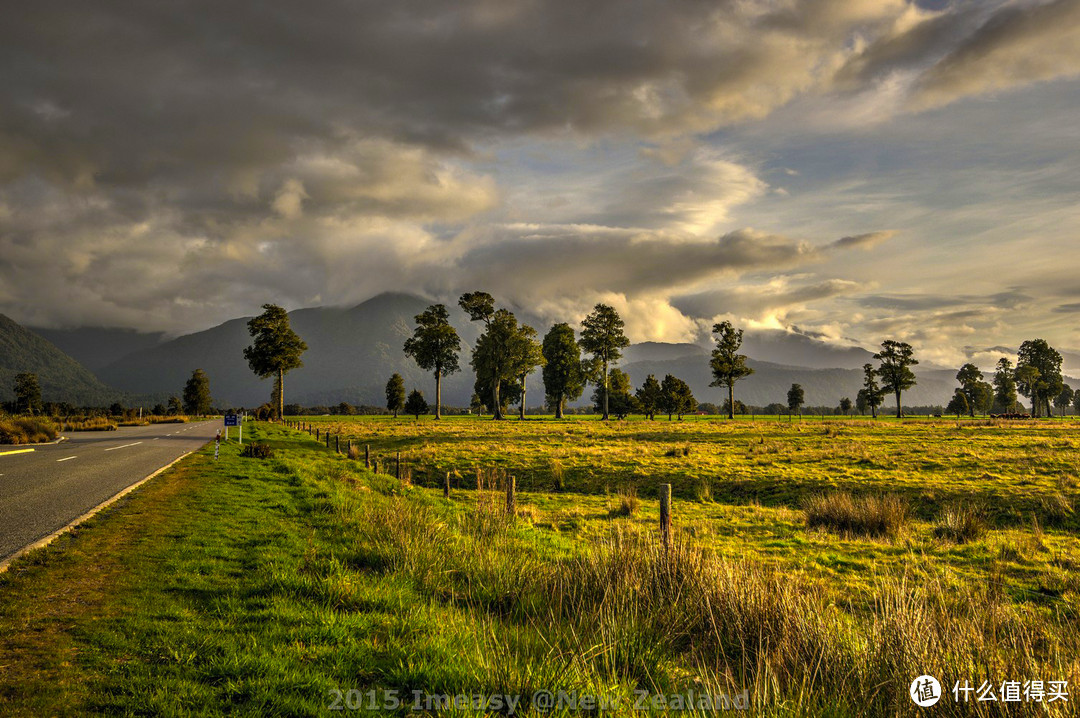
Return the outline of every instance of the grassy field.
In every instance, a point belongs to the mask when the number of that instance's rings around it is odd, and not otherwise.
[[[915,715],[907,687],[922,672],[940,677],[947,693],[955,681],[1070,680],[1080,677],[1076,518],[1076,424],[1061,423],[1006,426],[949,422],[652,422],[428,420],[324,417],[316,425],[371,447],[384,472],[400,450],[411,481],[374,473],[300,432],[266,424],[249,430],[275,448],[270,460],[245,459],[230,445],[216,464],[205,450],[158,478],[75,534],[14,564],[0,579],[0,715],[320,714],[338,701],[347,712],[412,692],[523,695],[522,713],[537,689],[575,691],[615,702],[609,714],[631,715],[639,691],[668,694],[689,690],[746,694],[757,715]],[[893,496],[895,522],[882,532],[841,533],[828,512],[868,511],[859,498]],[[1073,704],[954,703],[950,693],[930,712],[940,715],[1030,715],[1069,714]],[[674,542],[668,551],[657,540],[656,486],[674,484]],[[520,486],[515,517],[506,516],[501,486],[511,474]],[[449,470],[454,487],[449,501],[438,487]],[[837,490],[852,494],[850,507],[835,497]]]

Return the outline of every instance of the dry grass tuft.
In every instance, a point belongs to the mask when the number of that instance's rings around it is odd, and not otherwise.
[[[908,522],[908,509],[899,497],[892,495],[855,497],[847,493],[832,493],[812,496],[805,500],[803,507],[808,528],[820,528],[847,536],[896,536]]]

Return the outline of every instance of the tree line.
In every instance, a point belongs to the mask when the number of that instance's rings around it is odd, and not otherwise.
[[[581,320],[579,337],[568,323],[557,323],[541,338],[535,328],[519,322],[511,310],[497,306],[493,296],[481,290],[462,294],[457,304],[471,320],[483,326],[469,362],[475,374],[473,407],[488,410],[495,421],[504,418],[510,405],[518,404],[521,418],[525,416],[528,375],[541,368],[546,405],[561,419],[567,404],[580,398],[588,385],[594,386],[593,403],[603,420],[632,414],[682,416],[695,410],[698,404],[686,382],[669,374],[661,380],[650,374],[639,388],[632,392],[628,375],[614,367],[630,342],[624,331],[625,323],[613,306],[599,303]],[[950,413],[1016,413],[1019,409],[1018,394],[1031,399],[1031,416],[1052,416],[1052,405],[1062,409],[1074,403],[1080,414],[1080,396],[1064,383],[1061,372],[1062,355],[1041,338],[1022,342],[1015,363],[1005,357],[999,361],[991,384],[974,364],[965,364],[956,375],[960,384],[946,410]],[[286,311],[267,303],[262,314],[247,323],[254,343],[243,351],[250,367],[259,377],[274,377],[273,409],[278,418],[284,414],[284,379],[287,372],[302,365],[301,356],[308,346],[291,329]],[[461,341],[444,304],[436,303],[414,318],[416,326],[402,349],[422,369],[433,373],[435,385],[434,418],[442,418],[442,378],[460,371]],[[918,384],[912,367],[919,364],[911,344],[886,338],[873,358],[879,363],[863,365],[863,382],[853,405],[861,413],[869,410],[874,418],[888,395],[894,395],[897,417],[903,416],[902,393]],[[725,320],[712,326],[714,345],[709,362],[712,375],[710,386],[727,388],[724,411],[732,420],[740,404],[733,395],[737,382],[754,373],[741,349],[744,332]],[[403,379],[396,373],[386,385],[387,410],[420,416],[431,409],[420,390],[406,394]],[[804,389],[796,383],[788,392],[787,408],[794,413],[804,404]],[[845,415],[853,406],[846,397],[839,405]]]

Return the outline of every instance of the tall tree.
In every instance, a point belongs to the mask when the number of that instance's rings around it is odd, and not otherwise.
[[[730,322],[726,321],[714,325],[713,330],[717,346],[712,352],[710,365],[714,379],[709,386],[726,386],[728,390],[728,419],[734,419],[734,409],[735,405],[733,390],[735,382],[753,373],[753,369],[746,365],[746,356],[738,353],[742,343],[743,329],[736,330]]]
[[[183,405],[180,397],[175,396],[171,396],[168,401],[168,413],[171,415],[180,415],[183,411]]]
[[[694,411],[697,407],[697,403],[688,384],[682,380],[668,373],[661,383],[661,410],[667,413],[670,421],[674,413],[681,421],[684,414]]]
[[[15,406],[16,413],[25,413],[31,415],[40,413],[42,406],[42,399],[40,386],[37,375],[31,372],[24,372],[16,374],[14,382]]]
[[[277,380],[275,411],[279,420],[284,412],[284,375],[289,371],[303,366],[301,356],[308,348],[305,342],[291,329],[288,316],[285,310],[279,306],[271,304],[263,304],[264,313],[248,321],[249,334],[254,338],[253,344],[244,349],[244,354],[253,372],[261,378],[276,376]]]
[[[1075,393],[1068,384],[1064,384],[1062,390],[1054,400],[1055,407],[1059,408],[1062,417],[1064,417],[1066,409],[1071,405]]]
[[[608,388],[606,392],[602,386],[598,384],[596,390],[592,396],[595,411],[603,411],[606,402],[611,415],[618,419],[622,419],[632,413],[640,411],[637,400],[631,392],[631,384],[628,374],[614,367],[610,372]]]
[[[435,419],[441,419],[441,383],[443,376],[460,371],[459,363],[460,339],[456,331],[449,322],[449,314],[444,304],[433,304],[420,314],[415,316],[416,326],[413,336],[404,343],[404,354],[413,358],[421,369],[434,372],[436,385],[435,400]]]
[[[599,370],[598,384],[603,388],[604,401],[602,419],[606,421],[609,417],[609,364],[617,362],[621,355],[621,350],[631,344],[623,332],[625,323],[614,308],[598,302],[593,310],[582,322],[580,345],[585,351],[591,354]]]
[[[849,414],[852,408],[852,400],[846,397],[841,399],[839,403],[839,407],[843,415],[846,416]]]
[[[860,409],[862,413],[866,408],[870,408],[872,414],[872,418],[876,419],[876,409],[883,403],[885,391],[878,385],[877,380],[878,374],[876,369],[868,363],[863,365],[864,377],[864,383],[862,388],[859,393],[862,398],[864,408]]]
[[[470,363],[476,375],[476,387],[484,386],[491,399],[485,401],[492,410],[494,420],[504,419],[503,410],[506,403],[500,392],[504,383],[517,379],[517,367],[512,360],[511,353],[519,332],[517,321],[512,312],[504,309],[495,309],[492,295],[480,291],[463,294],[459,300],[459,305],[469,316],[472,321],[482,321],[486,329],[477,340]]]
[[[406,413],[415,416],[418,421],[420,415],[428,413],[429,407],[422,393],[418,390],[413,390],[408,396],[403,408]]]
[[[1013,364],[1009,359],[1003,357],[998,360],[993,381],[994,397],[994,404],[1000,413],[1011,413],[1015,411],[1017,403],[1017,387]]]
[[[212,403],[208,377],[202,369],[196,369],[187,382],[183,391],[183,400],[184,410],[188,415],[203,416],[210,412]]]
[[[512,366],[515,377],[520,387],[520,419],[525,420],[527,385],[527,377],[538,367],[543,366],[546,361],[542,351],[542,347],[537,338],[538,334],[536,330],[530,326],[522,324],[512,339],[509,346],[509,360]]]
[[[1037,418],[1045,409],[1047,417],[1052,414],[1051,405],[1053,400],[1061,391],[1064,384],[1061,370],[1062,356],[1043,339],[1023,341],[1018,352],[1017,371],[1017,383],[1021,393],[1031,398],[1033,403],[1033,413]],[[1037,376],[1026,374],[1032,380],[1021,383],[1019,371],[1026,367],[1032,367],[1038,371]]]
[[[974,417],[975,411],[981,404],[979,395],[980,391],[979,386],[983,379],[983,374],[973,363],[966,363],[959,370],[956,377],[967,400],[970,416]]]
[[[542,373],[548,405],[554,407],[556,419],[562,419],[566,402],[575,400],[580,397],[584,390],[586,379],[581,360],[580,349],[570,324],[560,323],[554,325],[545,336],[542,345],[542,352],[545,362]]]
[[[793,414],[798,413],[805,400],[804,391],[800,384],[794,382],[787,393],[787,405],[789,412]]]
[[[883,389],[894,394],[896,401],[898,418],[902,417],[901,395],[903,391],[916,385],[916,378],[910,367],[919,363],[914,357],[913,348],[908,343],[885,339],[882,343],[882,350],[872,357],[880,362],[880,366],[876,371],[877,375],[882,378]]]
[[[649,420],[654,420],[656,411],[660,410],[663,399],[663,393],[661,385],[653,374],[648,374],[642,385],[636,392],[636,397],[642,411]]]
[[[400,374],[394,373],[388,381],[385,388],[386,406],[388,410],[393,412],[394,418],[397,418],[399,411],[403,409],[406,397],[404,381]]]
[[[1031,415],[1035,417],[1039,416],[1039,400],[1037,397],[1037,387],[1040,374],[1039,370],[1035,366],[1029,365],[1018,365],[1014,371],[1014,376],[1018,392],[1023,395],[1031,398],[1032,402]]]

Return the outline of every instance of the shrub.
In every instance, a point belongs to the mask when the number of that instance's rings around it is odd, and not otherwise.
[[[847,536],[895,536],[908,521],[907,507],[894,495],[853,497],[850,493],[838,493],[814,495],[803,502],[807,528],[821,528]]]
[[[62,427],[62,431],[112,431],[117,429],[117,424],[104,417],[89,417],[91,418],[69,419],[64,421]]]
[[[272,449],[268,444],[261,442],[253,442],[244,446],[241,452],[241,456],[251,458],[255,458],[265,460],[273,457],[274,453]]]
[[[933,533],[936,538],[951,541],[958,544],[975,541],[983,537],[988,529],[980,511],[971,507],[956,505],[945,508],[941,515]]]
[[[354,460],[358,460],[361,458],[362,454],[359,446],[354,444],[349,447],[347,455],[349,459]]]
[[[55,423],[49,419],[38,417],[0,418],[0,444],[23,444],[40,443],[54,440],[58,436],[59,430]]]

